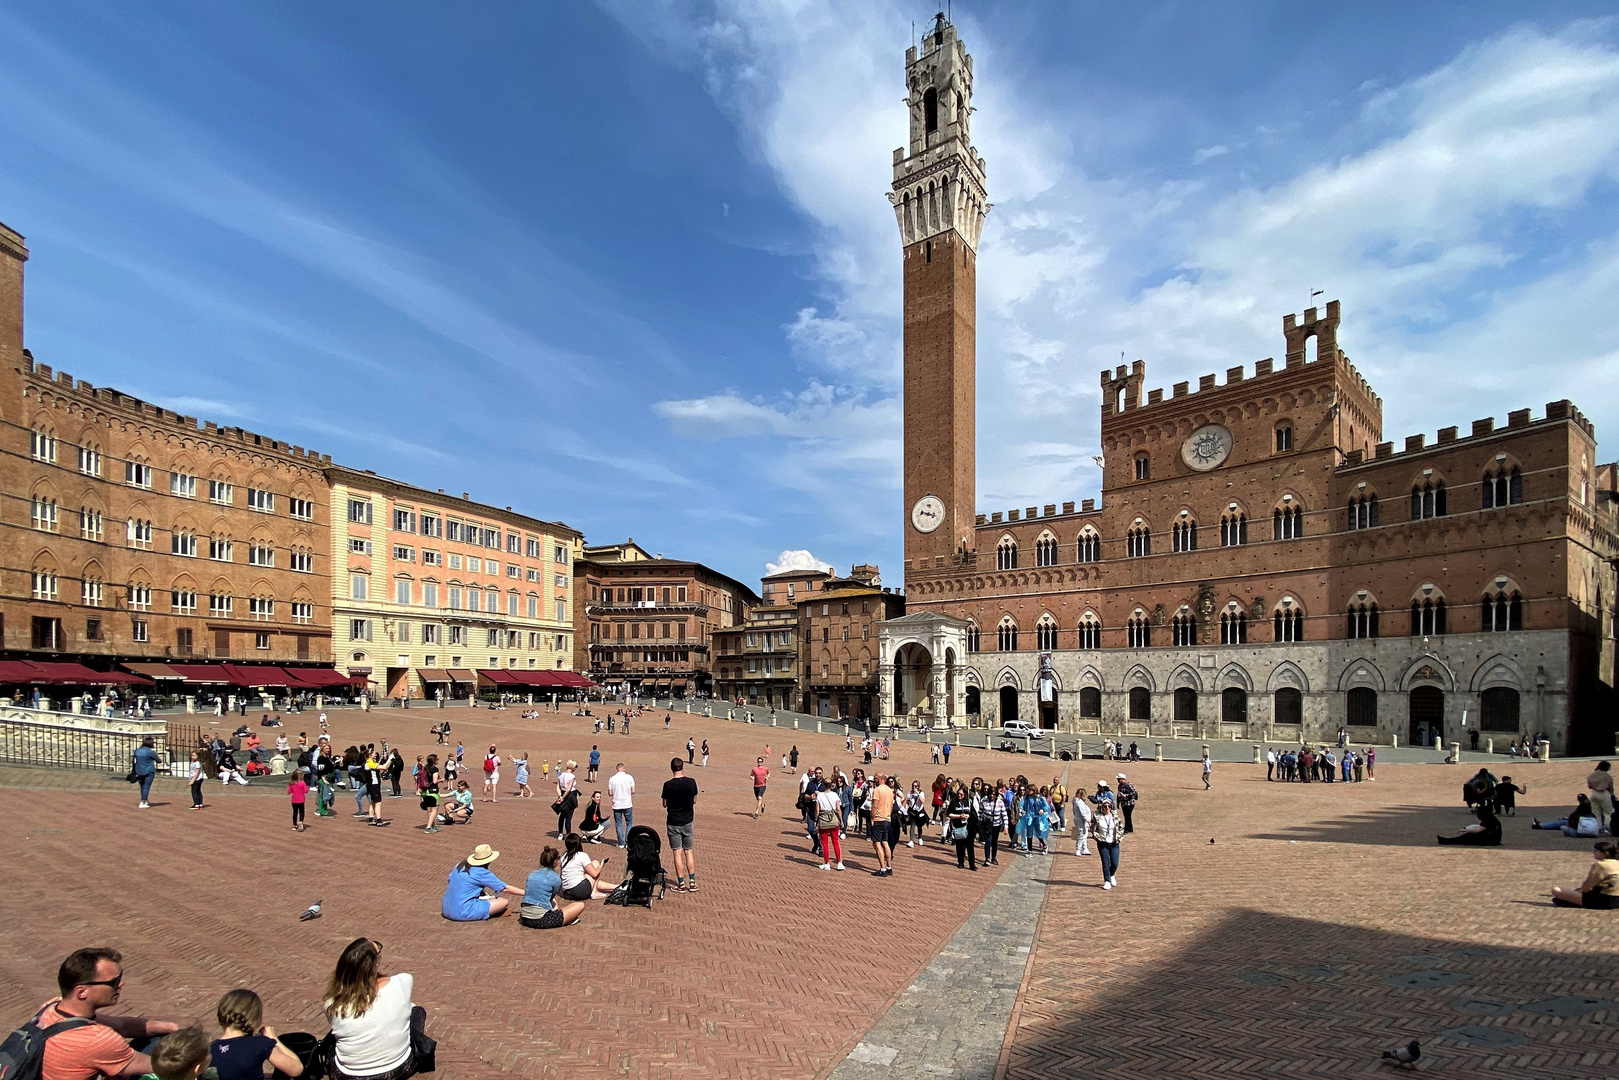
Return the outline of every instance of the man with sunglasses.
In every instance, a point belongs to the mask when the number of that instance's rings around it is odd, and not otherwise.
[[[47,1039],[42,1064],[42,1080],[92,1080],[97,1077],[138,1076],[152,1071],[149,1055],[130,1046],[131,1039],[145,1048],[157,1037],[179,1030],[176,1023],[139,1017],[98,1015],[99,1010],[117,1005],[123,983],[122,956],[116,949],[94,948],[77,950],[62,962],[57,975],[61,996],[44,1004],[33,1023],[42,1030],[61,1024],[71,1025]]]

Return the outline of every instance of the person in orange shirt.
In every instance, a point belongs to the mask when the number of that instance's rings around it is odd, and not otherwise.
[[[177,1023],[127,1016],[102,1016],[98,1011],[116,1005],[120,997],[124,978],[121,953],[111,948],[79,949],[64,960],[57,973],[60,996],[44,1003],[32,1022],[43,1031],[58,1030],[47,1036],[42,1063],[42,1080],[92,1080],[97,1077],[139,1076],[152,1070],[150,1057],[131,1046],[129,1040],[147,1040],[179,1030]]]

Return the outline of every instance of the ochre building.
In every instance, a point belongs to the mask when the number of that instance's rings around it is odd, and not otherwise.
[[[1018,717],[1051,729],[1212,738],[1328,739],[1343,727],[1360,741],[1512,740],[1543,732],[1557,752],[1614,748],[1615,466],[1599,464],[1595,429],[1568,400],[1393,442],[1384,440],[1381,401],[1339,346],[1340,303],[1282,319],[1283,358],[1150,390],[1144,361],[1101,373],[1102,498],[975,513],[972,475],[974,249],[981,224],[983,162],[966,140],[973,69],[951,25],[941,21],[907,57],[912,142],[895,156],[895,196],[905,260],[905,578],[908,615],[884,624],[884,716],[987,725]]]

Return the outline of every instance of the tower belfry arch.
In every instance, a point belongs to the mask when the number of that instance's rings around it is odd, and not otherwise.
[[[906,56],[908,144],[894,151],[892,201],[903,245],[904,339],[904,427],[905,555],[907,568],[939,565],[975,547],[976,250],[987,210],[984,160],[970,142],[974,62],[943,13]]]

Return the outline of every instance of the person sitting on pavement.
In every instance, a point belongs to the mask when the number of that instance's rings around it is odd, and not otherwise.
[[[569,901],[561,897],[561,878],[556,869],[561,858],[555,847],[547,845],[542,850],[539,860],[539,867],[529,875],[520,908],[519,921],[523,927],[537,929],[554,929],[577,922],[586,907],[584,901]]]
[[[176,1023],[129,1016],[102,1015],[99,1011],[118,1004],[125,976],[121,952],[110,948],[84,948],[69,955],[60,966],[56,977],[60,996],[43,1003],[32,1023],[43,1031],[58,1030],[45,1041],[42,1063],[43,1077],[109,1077],[138,1076],[151,1072],[152,1066],[148,1053],[158,1037],[180,1030]]]
[[[1560,831],[1566,836],[1595,836],[1601,832],[1595,810],[1587,793],[1578,793],[1576,806],[1566,819],[1555,819],[1543,822],[1537,818],[1532,820],[1532,829]]]
[[[362,937],[351,942],[344,950],[327,985],[323,1005],[335,1042],[332,1054],[332,1076],[363,1078],[411,1075],[413,1061],[412,1034],[425,1027],[425,1009],[412,1003],[413,977],[410,973],[384,974],[380,969],[381,942]]]
[[[1500,846],[1502,838],[1502,824],[1488,804],[1481,802],[1473,809],[1480,821],[1467,827],[1459,833],[1450,835],[1438,835],[1437,842],[1441,845],[1481,846]]]
[[[150,1053],[152,1073],[160,1080],[197,1080],[211,1065],[210,1045],[211,1041],[207,1033],[197,1024],[158,1039]]]
[[[1552,888],[1553,906],[1593,908],[1608,910],[1619,908],[1619,847],[1610,841],[1599,841],[1593,845],[1594,861],[1584,881],[1576,889]]]
[[[566,851],[559,872],[562,887],[560,895],[568,901],[584,901],[592,899],[603,899],[612,893],[612,888],[601,883],[600,876],[604,870],[609,857],[596,862],[582,851],[582,839],[577,832],[569,832],[564,839]]]
[[[523,890],[506,884],[487,868],[501,855],[487,844],[479,844],[472,853],[450,870],[441,903],[441,912],[447,920],[465,922],[482,921],[498,917],[506,912],[510,904],[504,893],[522,894]]]
[[[225,992],[216,1006],[216,1019],[221,1029],[221,1036],[210,1045],[210,1056],[219,1080],[261,1080],[266,1062],[281,1075],[298,1078],[303,1072],[303,1062],[292,1049],[281,1041],[274,1028],[263,1024],[262,1001],[257,993],[243,987]]]

